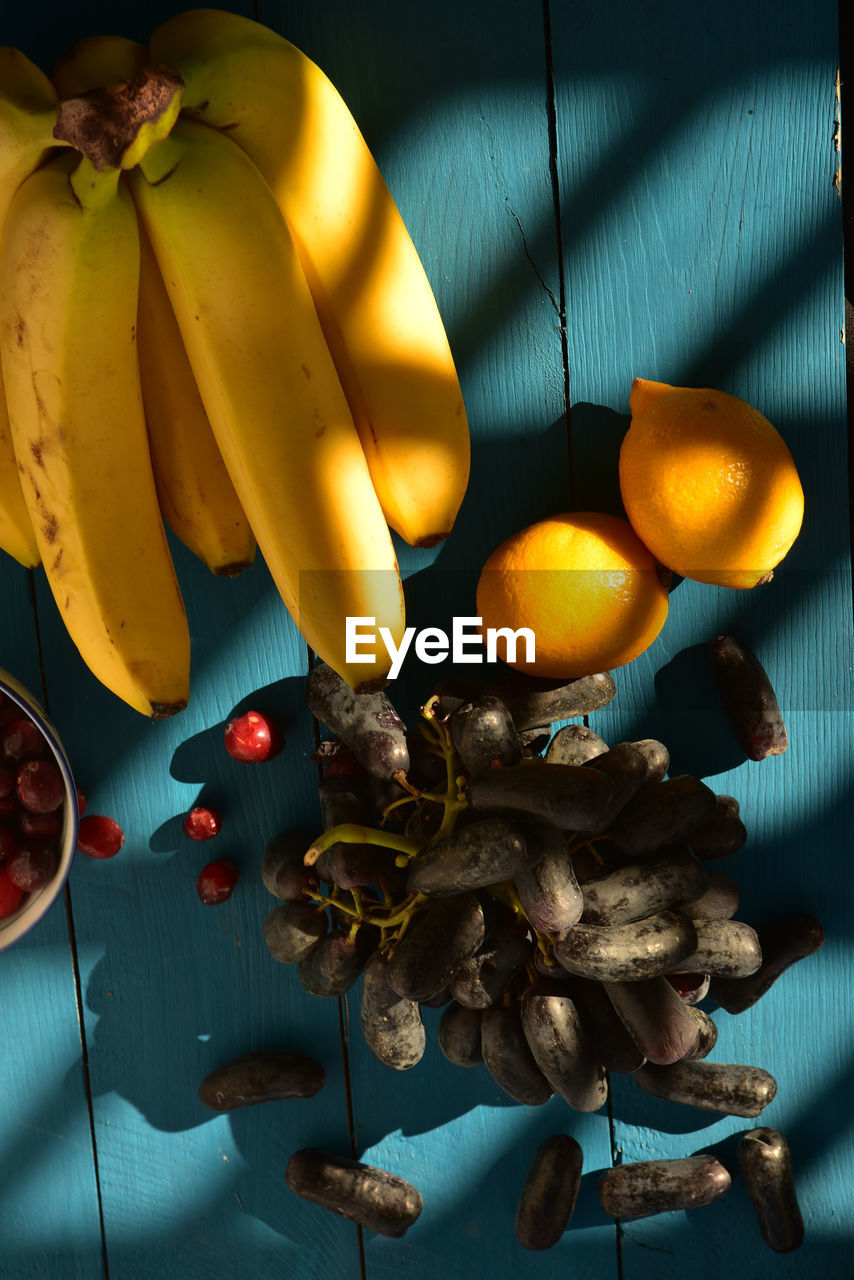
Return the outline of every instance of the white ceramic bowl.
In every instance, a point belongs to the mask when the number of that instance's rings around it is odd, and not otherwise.
[[[17,705],[39,728],[61,772],[65,788],[65,797],[63,805],[63,824],[60,836],[58,869],[52,881],[42,889],[26,894],[17,910],[0,920],[0,951],[7,949],[39,922],[54,903],[62,891],[70,870],[77,843],[79,817],[77,792],[69,761],[58,734],[41,706],[31,693],[6,671],[0,668],[0,692]]]

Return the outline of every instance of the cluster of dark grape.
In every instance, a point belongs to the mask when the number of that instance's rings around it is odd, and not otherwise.
[[[820,923],[809,915],[785,917],[758,931],[735,918],[739,897],[735,881],[706,864],[739,849],[747,838],[737,802],[689,775],[669,776],[669,751],[654,739],[609,746],[583,723],[572,723],[605,706],[616,694],[609,672],[563,683],[512,673],[493,685],[444,682],[423,706],[417,732],[408,732],[385,692],[356,695],[322,662],[308,675],[308,707],[331,734],[319,753],[326,767],[319,789],[323,834],[285,831],[269,842],[263,857],[263,883],[279,901],[264,920],[264,938],[274,959],[294,965],[304,988],[318,996],[339,997],[361,980],[360,1019],[365,1042],[383,1064],[402,1071],[419,1063],[426,1045],[422,1008],[441,1007],[437,1040],[447,1060],[464,1067],[482,1064],[502,1089],[522,1105],[541,1105],[557,1093],[576,1111],[595,1112],[606,1102],[609,1072],[630,1074],[639,1087],[656,1096],[724,1114],[754,1117],[773,1099],[777,1085],[763,1067],[708,1061],[718,1035],[712,1018],[698,1006],[708,991],[730,1013],[749,1008],[790,963],[814,951],[824,941]]]

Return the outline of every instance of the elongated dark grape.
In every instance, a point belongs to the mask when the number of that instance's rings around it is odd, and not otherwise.
[[[609,750],[608,745],[600,736],[583,724],[573,723],[559,728],[550,741],[544,757],[548,762],[580,766]]]
[[[314,1096],[325,1083],[326,1075],[324,1068],[318,1061],[302,1053],[286,1050],[259,1050],[244,1054],[218,1066],[203,1079],[198,1091],[200,1100],[209,1108],[222,1112],[264,1102],[288,1099],[308,1098]]]
[[[592,768],[610,778],[613,785],[612,797],[607,812],[597,830],[599,834],[606,830],[614,819],[648,779],[649,767],[646,756],[630,742],[621,742],[586,763],[585,767]]]
[[[756,972],[762,963],[762,953],[757,933],[744,922],[728,919],[724,920],[697,920],[693,922],[697,937],[697,948],[680,962],[682,971],[710,974],[733,978],[745,977]]]
[[[272,957],[282,963],[297,963],[309,954],[328,928],[328,917],[313,905],[285,902],[276,907],[265,917],[263,928],[265,942]]]
[[[462,1006],[453,1000],[444,1010],[439,1020],[437,1032],[438,1044],[445,1057],[454,1064],[464,1067],[470,1067],[482,1064],[483,1058],[481,1043],[481,1010]]]
[[[329,884],[336,885],[343,889],[359,888],[382,881],[395,891],[403,891],[406,883],[406,872],[397,867],[395,851],[378,845],[340,841],[332,845],[321,854],[315,865],[323,880]]]
[[[423,911],[396,946],[388,962],[387,981],[397,994],[411,1000],[420,1001],[429,999],[450,985],[454,972],[460,964],[474,954],[483,942],[490,922],[485,900],[472,891],[432,901]]]
[[[739,1170],[755,1212],[762,1238],[771,1249],[779,1253],[791,1253],[800,1247],[804,1240],[805,1230],[794,1182],[791,1153],[785,1137],[775,1129],[762,1127],[754,1129],[744,1134],[739,1142],[737,1156]]]
[[[670,762],[670,754],[666,746],[656,739],[643,739],[632,742],[632,746],[643,755],[647,762],[647,781],[660,781],[666,776]]]
[[[451,983],[451,994],[459,1004],[469,1008],[483,1009],[498,1002],[511,982],[522,970],[531,952],[532,945],[526,926],[507,909],[501,910],[501,904],[495,903],[498,910],[495,926],[478,951],[456,968]]]
[[[710,993],[728,1013],[735,1014],[743,1012],[754,1005],[792,964],[814,953],[824,944],[825,934],[821,923],[813,916],[806,914],[793,914],[778,918],[758,928],[757,933],[762,955],[762,963],[752,975],[740,978],[713,977]]]
[[[717,1026],[711,1017],[703,1010],[688,1002],[684,1002],[690,1015],[695,1021],[697,1025],[697,1039],[694,1045],[684,1056],[683,1060],[699,1060],[707,1057],[715,1047],[718,1035]]]
[[[375,883],[379,876],[391,876],[402,883],[401,876],[395,876],[395,851],[368,843],[337,842],[322,852],[315,865],[315,870],[326,883],[349,889]],[[324,831],[341,824],[350,823],[370,828],[374,825],[373,811],[365,791],[349,778],[335,776],[324,780],[317,789]]]
[[[545,933],[559,932],[570,927],[580,919],[583,904],[582,892],[578,882],[569,848],[569,837],[565,831],[544,824],[529,827],[529,842],[533,835],[542,841],[543,854],[534,866],[517,874],[515,881],[517,892],[528,920],[535,929]]]
[[[524,754],[531,757],[543,757],[547,749],[551,738],[551,726],[545,726],[521,731],[518,735]]]
[[[418,1002],[399,996],[387,982],[387,956],[375,951],[364,966],[360,1007],[360,1021],[365,1042],[375,1057],[385,1065],[397,1070],[406,1070],[416,1065],[423,1055],[426,1045],[426,1035]]]
[[[315,947],[297,965],[297,976],[304,988],[312,994],[321,997],[339,997],[352,987],[361,973],[368,958],[377,945],[379,935],[377,930],[362,926],[352,937],[350,928],[338,928],[331,930],[320,939]]]
[[[564,986],[543,981],[526,987],[521,1000],[521,1021],[526,1040],[536,1062],[552,1089],[578,1112],[594,1112],[607,1101],[608,1089],[606,1072],[584,1027],[569,990]]]
[[[632,1073],[646,1061],[644,1053],[640,1050],[612,1004],[603,985],[596,981],[573,976],[570,980],[573,997],[584,1027],[594,1044],[597,1056],[607,1071],[622,1074]]]
[[[733,917],[738,908],[740,900],[740,890],[736,881],[723,873],[709,870],[707,874],[707,887],[699,897],[682,905],[681,910],[693,920],[711,919],[728,919]]]
[[[480,888],[514,877],[542,856],[542,846],[535,842],[530,845],[526,839],[524,823],[501,817],[488,817],[458,827],[448,836],[424,848],[410,863],[407,886],[408,891],[442,896]]]
[[[556,937],[553,942],[554,956],[567,971],[585,977],[611,982],[637,982],[678,968],[681,960],[696,949],[696,932],[690,920],[675,912],[661,912],[634,922],[605,926],[578,923]]]
[[[583,1163],[582,1148],[575,1138],[566,1134],[556,1134],[543,1141],[537,1149],[531,1162],[518,1201],[514,1225],[516,1238],[523,1247],[529,1250],[543,1250],[554,1246],[563,1234],[573,1214],[579,1193]]]
[[[474,701],[461,705],[454,713],[449,722],[452,739],[466,774],[471,777],[496,765],[506,766],[517,763],[522,758],[522,745],[510,713],[504,703],[493,695],[483,695]]]
[[[661,976],[641,982],[625,983],[604,983],[604,988],[616,1012],[639,1050],[650,1064],[667,1065],[680,1061],[696,1047],[700,1030],[691,1006],[686,1005],[665,977]]]
[[[600,709],[612,701],[616,695],[616,684],[608,671],[565,682],[532,676],[515,670],[489,688],[489,692],[499,697],[506,705],[518,730],[543,726],[585,715]]]
[[[755,654],[745,643],[732,636],[718,636],[710,643],[709,652],[712,670],[720,699],[736,740],[747,758],[757,761],[782,753],[788,748],[788,734],[773,686],[764,668]]]
[[[309,673],[306,685],[306,701],[313,715],[351,749],[357,760],[368,773],[380,778],[392,778],[398,773],[407,773],[410,763],[405,726],[384,692],[355,693],[337,673],[325,663],[319,661]]]
[[[726,795],[717,795],[716,806],[710,818],[690,834],[689,843],[692,850],[699,859],[706,861],[727,856],[739,850],[745,845],[747,838],[746,828],[740,817],[740,807],[736,798]]]
[[[439,681],[434,687],[432,697],[436,698],[435,709],[440,719],[447,720],[463,704],[472,702],[488,693],[489,689],[484,681],[461,677],[449,677]]]
[[[523,1028],[519,1003],[495,1005],[481,1012],[481,1047],[484,1063],[495,1082],[515,1101],[531,1106],[542,1106],[553,1096],[553,1089],[542,1073],[530,1049]]]
[[[448,1004],[453,998],[452,992],[450,986],[445,986],[432,996],[424,998],[418,1002],[422,1008],[440,1008]]]
[[[601,1176],[598,1186],[599,1199],[604,1211],[614,1218],[637,1219],[661,1213],[693,1209],[713,1202],[725,1195],[731,1185],[731,1175],[713,1155],[703,1154],[673,1159],[660,1159],[623,1164],[609,1169]]]
[[[585,833],[597,831],[607,817],[614,793],[613,781],[590,766],[559,765],[539,758],[523,761],[516,765],[486,772],[468,782],[466,792],[469,802],[476,810],[500,814],[524,814],[562,829]]]
[[[757,1117],[776,1096],[777,1083],[773,1076],[762,1068],[748,1065],[713,1062],[706,1060],[682,1060],[666,1066],[648,1063],[634,1074],[633,1078],[644,1091],[656,1097],[707,1111],[749,1118]]]
[[[691,775],[679,775],[662,781],[645,783],[621,812],[608,831],[608,838],[626,855],[651,852],[687,840],[690,834],[710,818],[715,809],[717,797],[710,787]]]
[[[315,868],[305,866],[303,859],[314,835],[308,831],[301,828],[283,831],[274,836],[265,847],[262,858],[262,880],[269,893],[282,901],[296,903],[308,901],[308,893],[318,891],[318,878]]]
[[[605,875],[582,881],[583,908],[581,918],[586,923],[604,925],[631,922],[660,911],[680,908],[703,893],[708,883],[708,875],[700,861],[685,846],[676,846],[655,854],[625,862]]]
[[[422,1196],[412,1184],[395,1174],[328,1151],[314,1148],[303,1148],[290,1157],[285,1176],[288,1187],[297,1195],[381,1235],[394,1238],[401,1238],[417,1219],[423,1208]]]

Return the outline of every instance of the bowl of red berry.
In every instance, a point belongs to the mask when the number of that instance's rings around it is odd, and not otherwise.
[[[34,696],[12,676],[0,668],[0,952],[8,948],[42,919],[64,888],[77,844],[79,813],[78,796],[70,765],[57,731]]]

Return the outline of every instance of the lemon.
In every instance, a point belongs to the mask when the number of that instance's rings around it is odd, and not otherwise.
[[[625,520],[607,514],[586,512],[559,514],[534,523],[507,539],[491,554],[482,568],[476,592],[477,611],[485,628],[534,631],[534,660],[528,662],[524,644],[516,643],[515,653],[501,640],[497,655],[511,666],[534,675],[571,679],[625,665],[647,649],[662,629],[668,613],[668,590],[656,561]]]
[[[631,423],[622,443],[619,462],[620,487],[626,514],[637,535],[661,563],[685,578],[735,588],[751,588],[770,579],[775,568],[791,548],[801,528],[804,506],[803,490],[792,455],[776,428],[755,408],[738,398],[717,390],[676,387],[635,378],[630,395]]]

